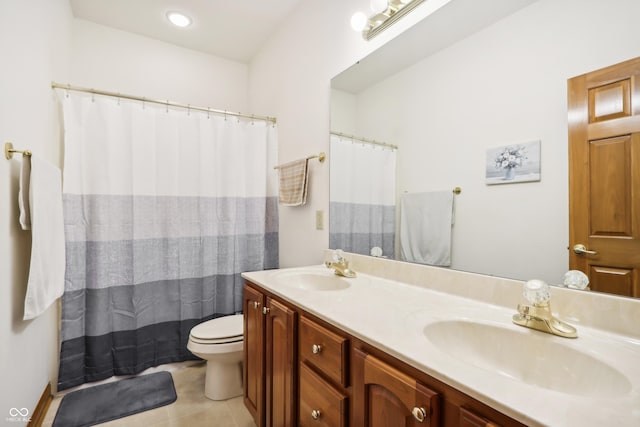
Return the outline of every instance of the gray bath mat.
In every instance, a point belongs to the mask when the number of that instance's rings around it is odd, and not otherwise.
[[[113,420],[173,403],[177,398],[173,380],[169,372],[160,372],[152,374],[130,378],[72,392],[63,397],[53,423],[53,427],[85,427]]]

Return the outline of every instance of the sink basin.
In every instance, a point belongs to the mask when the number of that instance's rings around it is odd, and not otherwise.
[[[335,275],[332,270],[327,269],[326,271],[320,270],[310,270],[296,270],[279,272],[276,276],[278,280],[286,286],[293,287],[299,289],[313,291],[334,291],[347,289],[351,285],[348,279]]]
[[[426,326],[423,331],[427,339],[438,348],[452,357],[479,368],[522,382],[547,389],[574,395],[594,397],[610,397],[626,394],[631,391],[631,384],[627,378],[615,368],[587,354],[560,343],[552,336],[529,330],[517,331],[503,327],[468,321],[457,320],[437,322]]]

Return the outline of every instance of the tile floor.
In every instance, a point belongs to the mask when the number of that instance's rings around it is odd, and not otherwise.
[[[214,401],[207,399],[204,394],[205,363],[180,365],[171,370],[178,398],[175,403],[127,417],[98,425],[106,427],[214,427],[255,427],[254,421],[244,406],[241,396],[225,401]],[[53,400],[44,420],[43,427],[51,427],[62,396],[56,396]]]

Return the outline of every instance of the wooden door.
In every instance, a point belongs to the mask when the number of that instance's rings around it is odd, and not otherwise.
[[[265,426],[265,413],[264,402],[265,378],[264,374],[265,364],[264,355],[265,317],[262,312],[265,298],[263,294],[245,284],[243,296],[244,330],[243,365],[243,397],[244,403],[254,419],[257,426],[261,427]]]
[[[440,395],[436,393],[405,373],[371,355],[365,353],[358,349],[354,349],[354,365],[353,392],[354,404],[353,425],[365,427],[407,427],[430,426],[434,427],[440,425]]]
[[[570,268],[583,271],[589,276],[592,290],[640,298],[640,57],[625,62],[573,78],[568,81],[569,160]],[[579,244],[596,253],[574,253],[574,247]]]
[[[296,425],[297,389],[296,338],[297,334],[296,323],[296,312],[292,310],[275,300],[267,297],[266,308],[266,401],[266,426],[271,427],[292,427]]]

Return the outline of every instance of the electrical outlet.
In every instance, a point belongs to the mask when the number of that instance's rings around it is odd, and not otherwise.
[[[323,230],[324,226],[324,214],[323,210],[317,210],[316,213],[316,229],[319,230]]]

